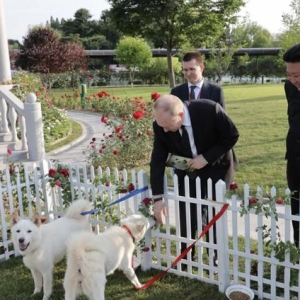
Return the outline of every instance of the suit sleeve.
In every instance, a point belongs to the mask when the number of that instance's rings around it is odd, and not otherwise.
[[[153,195],[164,194],[164,178],[166,161],[169,153],[169,147],[167,142],[165,138],[164,139],[163,129],[158,126],[156,122],[153,123],[154,139],[153,148],[151,156],[150,165],[150,182]]]
[[[216,142],[203,153],[202,154],[207,161],[211,164],[218,160],[233,147],[236,143],[239,137],[239,133],[235,125],[220,105],[216,104],[215,107],[215,112],[216,112],[214,120],[214,126],[217,133],[217,137]]]

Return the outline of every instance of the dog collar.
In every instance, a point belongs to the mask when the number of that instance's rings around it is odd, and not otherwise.
[[[127,232],[131,237],[134,243],[135,241],[135,239],[131,231],[126,225],[122,225],[122,228],[126,230],[124,231],[128,231]]]

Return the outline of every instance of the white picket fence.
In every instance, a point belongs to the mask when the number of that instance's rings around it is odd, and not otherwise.
[[[212,208],[218,213],[225,203],[229,203],[228,209],[217,222],[217,244],[209,243],[202,238],[195,243],[197,257],[192,259],[190,251],[186,260],[181,260],[176,267],[168,270],[178,275],[196,279],[218,286],[223,293],[230,284],[240,283],[252,288],[258,299],[300,299],[300,279],[299,264],[291,264],[289,253],[285,253],[285,261],[279,262],[274,256],[274,252],[267,253],[263,236],[263,226],[268,225],[271,240],[275,243],[279,232],[283,242],[292,241],[292,220],[299,220],[299,216],[292,216],[289,205],[277,205],[278,221],[273,217],[266,218],[263,213],[257,214],[253,209],[242,217],[240,215],[242,211],[241,200],[234,196],[229,199],[225,198],[225,184],[221,181],[216,184],[216,201],[209,201],[212,197],[212,183],[208,181],[208,199],[202,200],[200,196],[196,199],[188,197],[188,179],[185,183],[187,192],[185,197],[178,196],[177,179],[176,174],[173,179],[175,188],[168,187],[166,183],[164,197],[168,211],[165,226],[162,230],[158,228],[152,231],[146,236],[145,245],[151,251],[137,252],[143,271],[151,268],[162,270],[168,269],[173,261],[180,255],[180,243],[185,241],[188,245],[195,241],[189,229],[187,238],[180,237],[179,216],[179,201],[186,201],[187,222],[189,222],[190,214],[189,203],[196,203],[198,214],[198,235],[202,231],[201,206],[206,204],[209,208],[209,219],[213,219]],[[23,180],[16,170],[17,176],[12,178],[9,169],[2,175],[0,189],[0,260],[8,259],[18,254],[14,250],[10,235],[9,215],[18,205],[21,216],[31,216],[35,210],[49,219],[55,219],[63,213],[64,207],[60,188],[50,188],[48,173],[49,169],[57,167],[50,162],[43,161],[32,169],[25,167]],[[95,178],[105,178],[107,182],[119,182],[121,186],[127,187],[130,182],[137,188],[142,188],[148,185],[146,173],[142,171],[114,171],[98,169],[81,164],[82,165],[67,165],[70,175],[72,197],[85,198],[97,203],[100,194],[103,200],[104,194],[110,203],[124,195],[115,195],[112,187],[102,184],[94,184]],[[151,188],[111,208],[118,219],[137,211],[142,199],[151,197]],[[102,231],[108,224],[103,221],[105,211],[90,217],[91,225],[96,233]],[[244,185],[244,207],[248,206],[250,191],[249,185]],[[215,249],[218,253],[218,266],[213,266],[213,255]],[[201,195],[200,184],[200,178],[198,182],[197,195]],[[181,261],[187,265],[187,271],[181,269]],[[273,187],[270,192],[275,195],[276,191]],[[210,230],[210,241],[212,241],[212,230]],[[33,186],[37,192],[32,193]]]

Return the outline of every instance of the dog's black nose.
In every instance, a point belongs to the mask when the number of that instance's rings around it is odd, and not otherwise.
[[[23,243],[24,242],[24,238],[20,238],[19,241],[19,243]]]

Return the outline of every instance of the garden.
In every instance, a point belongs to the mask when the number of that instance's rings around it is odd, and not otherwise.
[[[254,187],[260,185],[267,187],[275,186],[279,189],[286,189],[284,156],[285,148],[285,137],[287,129],[286,102],[283,91],[283,85],[248,85],[228,86],[224,87],[227,111],[236,124],[240,132],[240,138],[235,148],[241,164],[236,174],[236,180],[241,187],[245,182]],[[88,89],[85,109],[91,111],[99,113],[99,121],[113,129],[111,134],[100,139],[93,139],[87,146],[86,154],[90,163],[96,167],[101,166],[142,169],[148,170],[149,156],[151,152],[152,134],[152,117],[151,113],[153,102],[161,94],[170,92],[168,87],[143,87],[135,88],[123,87],[125,88]],[[60,91],[55,90],[47,91],[41,85],[36,91],[38,98],[46,109],[42,111],[47,114],[47,109],[55,108],[55,110],[62,111],[69,109],[82,109],[79,91],[70,90]],[[122,298],[127,299],[153,299],[153,290],[157,291],[157,295],[163,291],[171,297],[177,283],[177,276],[171,275],[166,277],[150,292],[133,292],[128,285],[123,287],[127,290]],[[205,297],[210,294],[216,299],[222,299],[216,288],[199,282],[186,279],[181,281],[179,277],[183,296],[185,292],[191,297],[188,299],[202,299],[201,292],[205,290]],[[58,268],[58,273],[61,277],[55,279],[58,290],[57,298],[58,300],[62,292],[61,280],[64,272],[59,270],[64,268],[64,262]],[[115,286],[122,283],[122,275],[117,274],[108,279],[108,296],[110,283]],[[17,263],[13,260],[4,263],[7,267],[2,282],[6,282],[8,277],[12,276],[10,272],[15,272],[9,266]],[[148,273],[139,273],[141,281],[145,281],[153,275],[152,271]],[[28,91],[33,89],[33,85],[27,84],[23,88],[16,91],[24,94]],[[65,134],[60,135],[57,139],[62,139],[69,136],[72,130],[69,128]],[[196,284],[195,295],[188,291],[190,284]],[[178,292],[174,297],[174,299],[183,299]],[[23,274],[27,271],[24,267],[19,265],[22,270]],[[15,296],[23,294],[19,289]],[[109,299],[114,299],[113,291]],[[8,294],[4,299],[10,299]],[[169,286],[169,291],[165,289]]]

